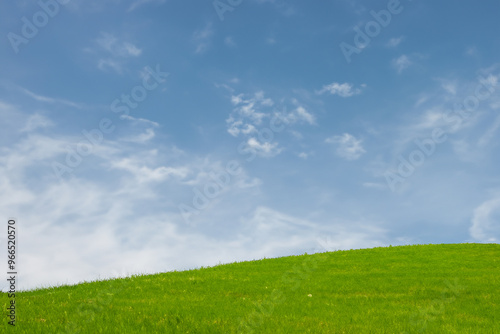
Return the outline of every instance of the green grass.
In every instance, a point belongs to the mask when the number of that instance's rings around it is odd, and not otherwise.
[[[18,320],[15,329],[8,325],[6,316],[0,325],[0,332],[39,333],[312,333],[500,333],[500,244],[449,244],[445,245],[420,245],[332,252],[229,264],[194,270],[87,283],[76,285],[16,293]],[[4,313],[8,302],[7,294],[1,294]]]

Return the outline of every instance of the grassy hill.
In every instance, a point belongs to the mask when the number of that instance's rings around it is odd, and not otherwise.
[[[444,245],[420,245],[332,252],[229,264],[195,270],[168,273],[97,282],[18,293],[16,302],[18,319],[15,331],[21,333],[285,333],[500,333],[500,244],[448,244]],[[5,316],[0,325],[0,333],[15,332]],[[7,294],[2,294],[2,305],[5,315],[8,302]]]

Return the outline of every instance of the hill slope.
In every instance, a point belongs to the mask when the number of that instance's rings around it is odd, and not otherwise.
[[[195,270],[134,277],[18,293],[16,302],[18,315],[16,331],[22,333],[306,333],[500,333],[500,244],[449,244],[445,245],[420,245],[332,252],[237,263]],[[0,332],[12,332],[6,316],[0,325]],[[8,301],[6,294],[2,294],[2,308],[6,310]]]

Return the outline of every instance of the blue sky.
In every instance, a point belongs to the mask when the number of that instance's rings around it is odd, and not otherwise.
[[[46,0],[1,2],[0,95],[0,185],[0,208],[4,218],[17,217],[19,228],[19,288],[24,289],[126,275],[186,269],[222,263],[319,251],[421,243],[494,242],[500,241],[500,177],[499,173],[500,105],[500,45],[497,1],[371,1],[282,1],[276,0],[202,1],[142,0]]]

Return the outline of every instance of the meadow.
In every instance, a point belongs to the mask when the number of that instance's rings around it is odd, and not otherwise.
[[[7,324],[8,318],[3,316],[0,328],[1,333],[285,333],[500,333],[500,244],[442,244],[402,246],[330,252],[235,263],[200,269],[93,282],[16,293],[17,319],[15,328]],[[1,302],[5,315],[9,300],[3,292]]]

